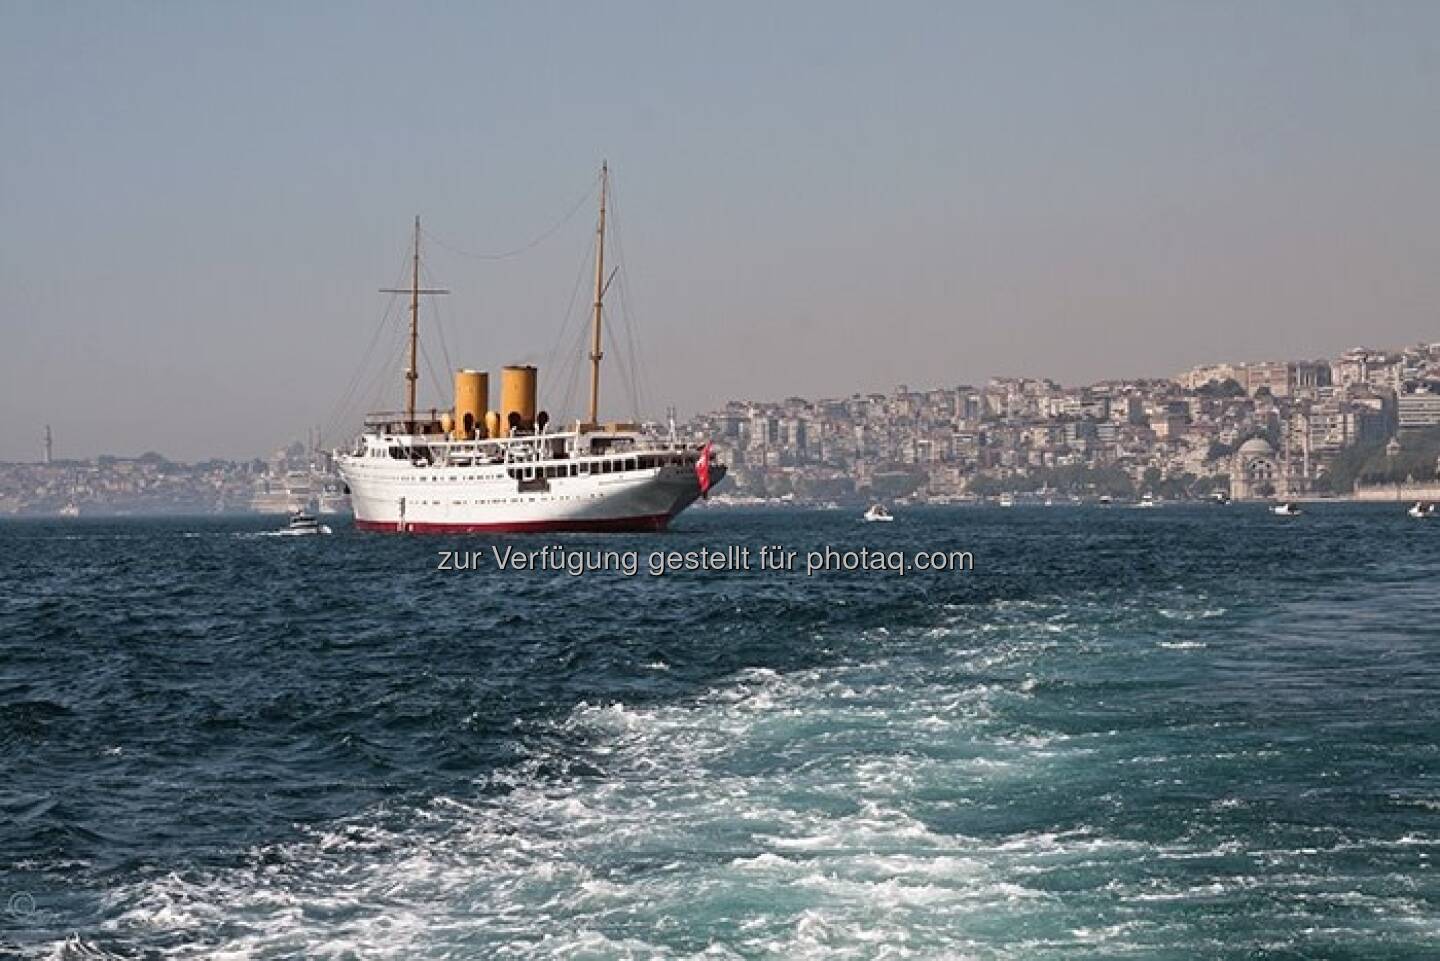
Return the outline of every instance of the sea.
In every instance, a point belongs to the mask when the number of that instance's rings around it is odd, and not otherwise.
[[[862,524],[858,510],[693,508],[667,534],[490,538],[356,534],[340,519],[332,537],[272,537],[273,518],[14,520],[0,523],[0,957],[72,959],[1414,959],[1440,955],[1440,520],[1409,519],[1402,505],[1314,504],[1296,518],[1241,505],[898,508],[893,524]],[[504,549],[577,558],[588,552],[636,552],[637,569],[498,566]],[[650,557],[748,549],[753,563],[648,570]],[[445,552],[464,552],[473,566],[443,570]],[[935,569],[915,566],[920,555],[962,559]],[[806,557],[842,559],[807,570]]]

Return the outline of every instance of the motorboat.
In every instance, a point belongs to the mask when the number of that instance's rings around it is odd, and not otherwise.
[[[1303,512],[1299,506],[1292,502],[1283,502],[1272,507],[1271,512],[1278,516],[1300,516]]]
[[[883,504],[875,503],[864,513],[863,518],[864,522],[870,523],[877,522],[890,522],[894,520],[893,516]]]
[[[1147,492],[1143,494],[1140,500],[1135,506],[1138,508],[1148,509],[1157,507],[1158,503],[1152,493]]]
[[[1407,512],[1410,517],[1421,519],[1434,517],[1436,513],[1436,505],[1432,503],[1428,504],[1421,502],[1416,502]]]
[[[320,524],[314,515],[304,511],[291,512],[286,529],[274,533],[294,536],[332,534],[331,528],[326,525]]]

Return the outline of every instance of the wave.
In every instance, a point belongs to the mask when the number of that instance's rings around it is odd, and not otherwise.
[[[243,864],[222,870],[185,870],[119,887],[105,899],[105,921],[84,944],[146,944],[165,957],[576,958],[1102,958],[1199,944],[1207,956],[1226,956],[1213,940],[1217,929],[1236,931],[1236,951],[1286,926],[1292,946],[1326,938],[1418,936],[1423,897],[1346,864],[1338,841],[1322,848],[1274,848],[1269,862],[1240,843],[1237,826],[1216,837],[1215,818],[1251,816],[1244,806],[1195,802],[1185,820],[1158,830],[1131,822],[1113,792],[1114,777],[1151,778],[1155,765],[1178,771],[1180,754],[1157,755],[1154,764],[1122,765],[1138,753],[1124,732],[1071,730],[1037,720],[1048,698],[1065,698],[1068,688],[1025,687],[1026,678],[1055,670],[1056,650],[1034,610],[1011,623],[999,649],[978,644],[977,614],[956,615],[939,637],[929,628],[895,632],[881,656],[797,671],[746,668],[697,697],[674,703],[581,702],[560,717],[522,724],[523,760],[482,777],[471,794],[439,796],[413,809],[371,811],[247,853]],[[1331,867],[1306,878],[1266,867],[1308,860]],[[1390,847],[1428,849],[1433,838],[1385,841]],[[1331,934],[1304,934],[1328,916]],[[1286,921],[1273,917],[1277,898],[1286,905]],[[46,950],[81,951],[65,941]]]

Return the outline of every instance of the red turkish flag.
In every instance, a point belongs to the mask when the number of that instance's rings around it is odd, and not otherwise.
[[[710,464],[712,443],[707,441],[701,452],[695,468],[701,495],[708,496],[708,491],[711,485],[710,474]]]

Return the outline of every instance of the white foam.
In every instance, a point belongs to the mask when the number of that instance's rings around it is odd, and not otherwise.
[[[473,794],[436,798],[404,817],[370,811],[252,853],[242,868],[175,875],[118,889],[109,898],[106,935],[179,938],[170,958],[235,957],[610,959],[1061,957],[1080,948],[1117,955],[1178,940],[1186,933],[1139,912],[1224,902],[1264,882],[1258,877],[1180,880],[1195,862],[1241,854],[1232,840],[1149,842],[1118,835],[1096,816],[1086,824],[962,831],[968,806],[994,811],[997,798],[1032,796],[1079,768],[1120,761],[1115,730],[1076,735],[1015,724],[1015,707],[1041,695],[1035,682],[1060,642],[1036,643],[1053,613],[1042,606],[1009,605],[1004,637],[984,651],[972,649],[985,625],[960,623],[974,612],[952,612],[943,638],[924,627],[889,635],[884,659],[785,673],[759,668],[742,672],[689,702],[670,704],[583,703],[547,724],[521,730],[534,755],[486,777]],[[555,777],[552,750],[570,751],[602,767],[604,777]],[[1051,894],[1050,877],[1094,876],[1093,888]],[[1337,903],[1409,917],[1410,906],[1381,899]],[[1434,842],[1415,834],[1392,842],[1398,848]],[[943,659],[934,657],[936,644],[954,645]]]

